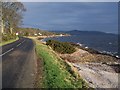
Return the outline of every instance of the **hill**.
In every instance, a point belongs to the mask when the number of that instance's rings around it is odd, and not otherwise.
[[[44,30],[33,28],[19,28],[15,31],[18,33],[23,36],[32,36],[45,35],[45,36],[57,34],[53,32],[51,32]]]
[[[76,30],[72,30],[70,31],[53,31],[51,32],[60,33],[66,33],[72,35],[106,35],[107,34],[112,35],[110,34],[114,35],[116,34],[102,32],[98,31],[84,31]]]

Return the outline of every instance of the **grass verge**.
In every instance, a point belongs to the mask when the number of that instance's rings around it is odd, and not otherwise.
[[[41,87],[48,88],[86,88],[88,87],[86,83],[79,77],[77,75],[66,62],[61,59],[54,53],[52,49],[51,49],[46,45],[43,44],[38,41],[36,41],[36,49],[37,55],[38,55],[40,59],[41,57],[43,61],[44,73],[43,71],[44,76],[43,81],[43,86]]]
[[[2,41],[2,43],[0,43],[0,47],[1,46],[14,42],[20,38],[17,37],[16,39],[12,39],[8,41]]]

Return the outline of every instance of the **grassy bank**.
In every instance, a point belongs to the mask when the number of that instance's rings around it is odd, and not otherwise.
[[[43,80],[43,86],[41,87],[48,88],[86,88],[87,86],[85,82],[81,79],[77,73],[72,70],[71,66],[69,66],[66,62],[61,59],[54,53],[52,49],[51,49],[46,45],[43,44],[38,41],[36,41],[36,50],[37,54],[39,57],[40,58],[41,58],[44,64],[43,63],[44,70],[43,75],[44,73],[43,77],[44,75]]]
[[[16,39],[12,39],[7,41],[3,41],[0,43],[0,47],[1,46],[14,42],[20,38],[17,37]]]

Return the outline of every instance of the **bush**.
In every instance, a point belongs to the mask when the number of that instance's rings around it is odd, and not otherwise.
[[[70,54],[76,51],[74,47],[74,46],[67,42],[61,42],[54,40],[48,40],[46,43],[46,45],[48,45],[52,47],[52,49],[59,53],[63,54],[67,53]]]
[[[2,35],[2,41],[6,41],[14,39],[16,39],[16,35],[12,34],[6,34]]]

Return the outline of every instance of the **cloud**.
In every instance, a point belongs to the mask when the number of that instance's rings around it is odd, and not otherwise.
[[[102,2],[102,3],[95,2],[93,3],[83,2],[75,3],[77,2],[72,3],[68,2],[64,3],[63,2],[59,3],[43,3],[39,2],[41,3],[24,3],[27,9],[27,11],[24,16],[24,20],[23,20],[25,25],[24,26],[28,24],[35,27],[50,30],[70,30],[74,29],[85,30],[94,30],[98,31],[113,32],[117,32],[118,20],[118,18],[117,3],[111,3],[105,2],[107,3]]]

